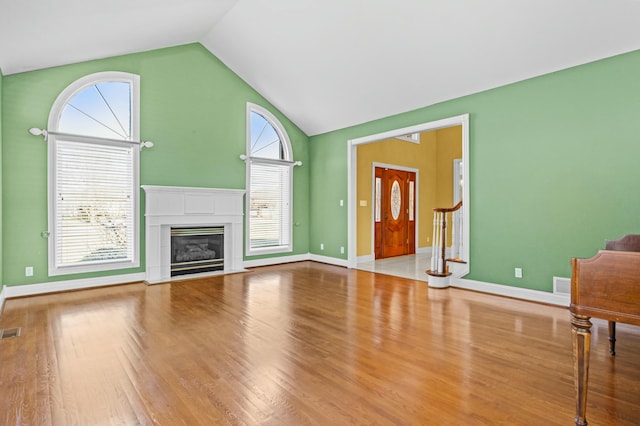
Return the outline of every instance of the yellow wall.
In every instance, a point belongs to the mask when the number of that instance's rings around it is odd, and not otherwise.
[[[453,159],[462,157],[461,126],[425,132],[420,135],[420,144],[393,139],[357,146],[357,222],[356,226],[357,238],[357,256],[372,255],[372,211],[374,202],[372,185],[373,181],[373,162],[396,166],[417,169],[418,201],[417,225],[418,229],[417,248],[427,247],[431,246],[431,238],[434,207],[452,207],[453,194],[452,182],[453,176]],[[365,201],[367,206],[361,206],[361,201]]]
[[[438,207],[446,207],[453,206],[453,159],[462,158],[462,135],[460,126],[437,130],[437,169],[436,173],[437,187],[436,191]]]

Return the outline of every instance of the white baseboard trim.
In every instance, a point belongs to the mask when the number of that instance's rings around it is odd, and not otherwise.
[[[349,267],[348,264],[349,266],[348,260],[325,256],[313,254],[309,254],[309,260],[315,261],[317,262],[330,264],[338,266]]]
[[[416,254],[427,254],[431,255],[432,253],[432,247],[418,247],[416,250]]]
[[[369,254],[369,255],[358,256],[357,259],[357,263],[360,263],[371,262],[375,261],[375,258],[373,254]]]
[[[38,295],[42,294],[76,290],[122,284],[132,282],[146,281],[146,273],[142,272],[133,274],[108,276],[104,277],[59,281],[12,286],[3,286],[0,292],[0,313],[1,315],[5,300],[11,298]],[[273,265],[294,262],[310,260],[316,260],[320,262],[335,264],[342,266],[346,266],[346,260],[311,255],[307,254],[277,257],[271,258],[247,261],[243,262],[245,268],[249,267]]]
[[[283,263],[300,262],[307,260],[312,260],[316,262],[327,263],[331,265],[334,265],[347,267],[348,263],[347,259],[339,259],[335,257],[323,256],[316,254],[306,253],[308,254],[299,254],[291,256],[270,257],[266,259],[248,260],[244,260],[244,268],[253,268],[259,266],[264,266],[279,265]]]
[[[471,290],[530,301],[568,307],[570,303],[570,296],[567,294],[556,294],[548,292],[497,284],[465,279],[454,279],[451,284],[453,287]]]
[[[6,286],[2,286],[2,288],[0,291],[0,315],[2,314],[4,306],[5,296]]]
[[[253,260],[246,260],[242,263],[244,268],[267,266],[288,263],[310,260],[309,253],[306,254],[298,255],[283,256],[268,258]]]
[[[145,281],[145,273],[130,274],[62,281],[14,286],[3,286],[0,292],[0,315],[2,314],[5,300],[10,298],[28,296],[57,292],[76,290],[135,282]],[[454,279],[451,284],[453,287],[520,299],[530,301],[568,307],[570,303],[570,294],[552,293],[542,291],[465,279]],[[348,267],[347,260],[312,254],[305,254],[256,260],[244,262],[244,267],[264,266],[301,261],[310,260],[339,266]]]
[[[3,290],[5,299],[16,297],[30,296],[48,293],[76,290],[135,282],[140,282],[145,280],[146,274],[143,272],[131,274],[71,280],[60,281],[13,286],[6,286]]]
[[[294,262],[305,261],[309,260],[324,263],[340,266],[348,267],[348,260],[308,253],[307,254],[275,257],[255,260],[244,261],[242,265],[246,268],[275,265]]]

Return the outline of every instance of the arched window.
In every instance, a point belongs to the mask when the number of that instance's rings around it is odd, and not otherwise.
[[[257,105],[248,103],[247,109],[247,255],[254,255],[292,251],[292,171],[293,163],[291,146],[288,136],[280,122],[267,110]]]
[[[139,266],[139,145],[135,142],[139,141],[139,76],[120,72],[104,72],[87,76],[71,84],[57,98],[50,113],[47,133],[49,166],[49,276],[135,267]]]

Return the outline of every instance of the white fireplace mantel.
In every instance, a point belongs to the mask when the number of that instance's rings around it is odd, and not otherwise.
[[[170,281],[170,227],[199,226],[224,226],[224,269],[221,273],[227,273],[243,271],[243,202],[244,190],[208,188],[163,186],[141,185],[145,192],[145,201],[146,281],[151,284]],[[220,271],[197,276],[221,274]]]

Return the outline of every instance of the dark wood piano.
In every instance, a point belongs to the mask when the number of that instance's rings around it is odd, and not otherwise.
[[[587,259],[572,258],[571,301],[570,307],[572,330],[576,400],[576,425],[587,425],[586,411],[591,333],[591,317],[600,318],[609,321],[609,348],[611,355],[615,356],[615,323],[619,322],[640,325],[640,235],[627,235],[621,239],[608,241],[605,250],[600,250],[594,257]]]

